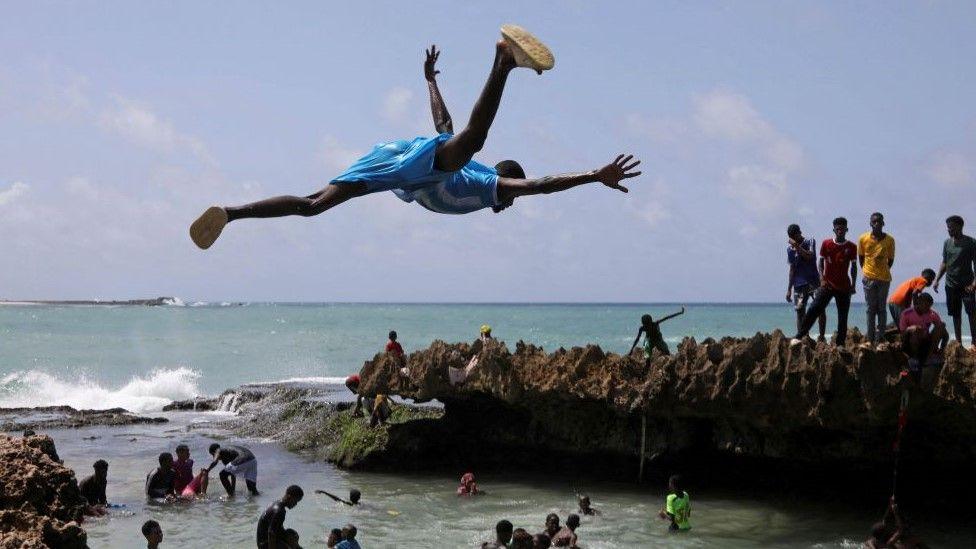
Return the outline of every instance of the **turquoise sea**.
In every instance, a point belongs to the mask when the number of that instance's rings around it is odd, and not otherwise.
[[[460,503],[453,494],[460,473],[382,474],[344,471],[291,453],[270,440],[243,440],[258,455],[260,496],[226,501],[216,483],[207,501],[164,506],[145,502],[141,487],[158,454],[185,442],[201,466],[210,440],[229,434],[220,429],[221,413],[159,413],[161,407],[172,400],[214,394],[246,382],[300,379],[335,384],[384,347],[388,330],[396,329],[407,352],[424,347],[434,340],[473,340],[485,322],[512,349],[519,338],[550,350],[593,342],[614,353],[628,350],[644,312],[659,317],[678,310],[682,304],[193,304],[157,307],[0,305],[0,407],[67,404],[80,408],[120,407],[170,418],[169,424],[51,431],[63,460],[84,477],[96,458],[110,461],[108,497],[126,508],[86,524],[92,548],[129,548],[143,545],[138,526],[149,517],[161,522],[165,534],[164,547],[252,547],[256,517],[292,482],[305,487],[307,498],[288,514],[287,525],[300,531],[304,547],[322,547],[329,529],[351,521],[359,527],[363,548],[424,547],[475,547],[490,538],[496,521],[505,518],[532,532],[540,531],[549,511],[564,517],[575,509],[574,488],[588,491],[604,516],[584,519],[579,534],[583,548],[707,547],[736,548],[767,547],[858,547],[883,509],[861,507],[839,500],[831,503],[718,491],[701,485],[693,492],[693,530],[689,535],[671,536],[655,517],[663,499],[664,487],[598,482],[577,486],[578,479],[564,478],[556,471],[546,475],[484,474],[478,482],[490,495]],[[661,325],[672,348],[685,337],[749,336],[759,331],[794,330],[794,310],[786,304],[689,304],[684,315]],[[951,523],[932,513],[918,518],[918,528],[933,547],[970,547],[976,533],[970,526]],[[370,505],[354,511],[311,493],[317,488],[343,493],[356,486]],[[851,326],[864,327],[864,305],[856,303],[851,312]]]

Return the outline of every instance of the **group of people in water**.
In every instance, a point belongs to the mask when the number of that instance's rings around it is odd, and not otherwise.
[[[964,219],[954,214],[945,220],[948,237],[943,243],[941,260],[938,272],[930,268],[922,269],[919,275],[904,281],[889,295],[892,279],[891,268],[895,260],[895,238],[885,231],[885,217],[877,211],[869,217],[870,230],[861,234],[856,244],[847,239],[848,221],[841,216],[833,220],[833,237],[822,240],[818,251],[816,239],[804,237],[799,225],[793,224],[788,227],[787,261],[789,269],[786,299],[793,304],[796,312],[796,333],[792,343],[797,344],[807,337],[814,324],[818,324],[819,332],[818,340],[825,341],[826,309],[831,301],[835,302],[837,314],[836,345],[845,346],[851,297],[855,293],[858,267],[862,269],[861,285],[865,296],[867,321],[864,346],[871,346],[885,341],[886,333],[901,332],[912,370],[939,363],[950,335],[940,316],[932,308],[935,298],[924,289],[932,286],[936,294],[944,277],[947,312],[952,320],[955,340],[962,342],[963,312],[968,319],[971,337],[976,335],[976,239],[964,234]],[[886,320],[889,312],[893,323],[890,330]]]

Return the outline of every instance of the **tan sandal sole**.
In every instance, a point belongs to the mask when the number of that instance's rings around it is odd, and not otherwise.
[[[214,206],[207,209],[190,227],[190,237],[197,246],[202,249],[207,249],[214,243],[221,233],[228,220],[227,214],[223,208]]]
[[[535,70],[540,73],[545,70],[551,70],[554,66],[554,57],[550,49],[541,41],[523,28],[516,25],[506,24],[501,27],[501,34],[511,48],[517,65]]]

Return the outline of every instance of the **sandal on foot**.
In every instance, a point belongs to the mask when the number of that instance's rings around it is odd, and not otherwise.
[[[190,237],[197,246],[202,249],[208,249],[220,235],[228,220],[227,212],[222,208],[214,206],[207,209],[190,227]]]
[[[517,66],[533,69],[540,75],[542,71],[552,69],[554,65],[554,56],[548,47],[541,41],[523,28],[516,25],[506,24],[501,27],[501,34],[512,50]]]

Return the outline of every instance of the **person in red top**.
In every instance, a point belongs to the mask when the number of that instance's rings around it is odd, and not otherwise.
[[[846,218],[840,217],[833,220],[833,231],[836,236],[832,239],[826,239],[821,243],[819,266],[822,283],[815,295],[813,301],[804,318],[800,328],[790,344],[799,344],[808,334],[811,327],[825,311],[831,300],[835,300],[837,311],[837,330],[836,345],[843,346],[846,341],[848,316],[851,298],[855,291],[855,283],[857,272],[857,246],[846,239],[848,226]]]
[[[914,277],[901,283],[891,295],[888,301],[888,306],[894,326],[900,330],[900,318],[902,313],[907,309],[912,306],[915,297],[925,290],[924,289],[932,285],[936,275],[934,270],[927,268],[922,271],[920,276]]]
[[[923,366],[938,362],[938,358],[942,355],[949,338],[945,325],[938,314],[932,310],[933,300],[932,295],[924,292],[916,297],[912,308],[905,310],[901,316],[899,327],[903,334],[904,350],[909,357],[909,370],[916,374]]]
[[[399,366],[401,367],[401,371],[404,375],[408,374],[405,365],[405,355],[402,347],[397,340],[397,332],[392,330],[391,330],[388,335],[389,340],[386,345],[385,350],[387,353],[392,354],[397,361]]]

